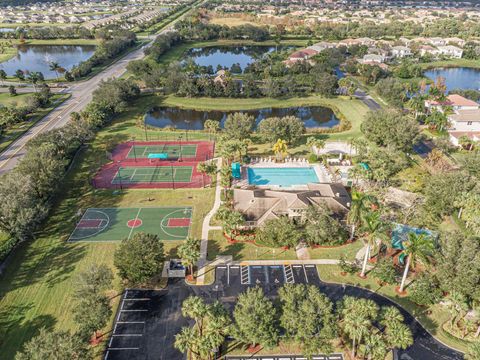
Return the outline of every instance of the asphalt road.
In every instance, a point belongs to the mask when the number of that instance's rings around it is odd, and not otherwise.
[[[381,106],[369,95],[365,92],[363,90],[357,89],[354,95],[364,103],[372,111],[381,109]]]
[[[181,316],[181,304],[189,295],[198,295],[209,301],[220,300],[231,312],[235,306],[238,295],[248,287],[261,286],[267,296],[273,299],[277,296],[278,290],[285,282],[313,284],[335,302],[347,295],[372,299],[379,305],[399,306],[379,295],[361,288],[322,283],[314,265],[295,265],[289,268],[282,266],[264,266],[237,267],[217,266],[215,284],[207,286],[187,286],[182,279],[170,279],[168,287],[162,291],[144,290],[127,290],[123,296],[110,337],[104,360],[147,360],[151,359],[182,360],[186,357],[173,347],[175,335],[185,326],[194,324]],[[415,343],[406,350],[395,351],[394,360],[463,360],[463,354],[449,348],[436,340],[408,313],[404,309],[399,307],[412,331]],[[279,356],[270,356],[269,359],[278,360]],[[339,358],[330,354],[331,360]],[[284,356],[288,359],[293,356]],[[319,355],[320,359],[325,355]]]

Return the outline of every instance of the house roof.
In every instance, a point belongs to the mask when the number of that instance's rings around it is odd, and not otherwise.
[[[312,183],[307,185],[308,190],[300,190],[282,191],[263,189],[234,189],[234,205],[235,209],[243,213],[247,221],[257,222],[257,226],[261,226],[267,220],[276,218],[282,215],[286,215],[291,211],[301,211],[305,210],[310,206],[325,203],[334,213],[343,215],[347,212],[350,205],[350,196],[342,184]]]
[[[463,106],[476,107],[480,107],[480,104],[474,101],[457,94],[451,94],[447,96],[447,100],[445,102],[441,102],[433,100],[426,100],[427,104],[434,106],[436,105],[449,106]]]
[[[448,131],[449,135],[457,139],[459,139],[464,136],[476,141],[476,140],[480,139],[480,131],[475,132],[459,131]]]
[[[318,52],[318,51],[311,49],[307,48],[295,52],[290,55],[290,59],[293,58],[307,58],[317,54]]]
[[[473,109],[471,110],[458,110],[456,113],[449,116],[449,119],[453,121],[460,122],[480,122],[480,109]]]

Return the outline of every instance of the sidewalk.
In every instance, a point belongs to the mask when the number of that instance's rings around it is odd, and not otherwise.
[[[199,260],[197,264],[198,271],[197,278],[197,285],[204,285],[205,271],[207,264],[208,240],[210,230],[216,230],[221,229],[221,227],[215,226],[210,226],[211,217],[212,218],[219,208],[221,204],[221,195],[220,176],[220,172],[217,173],[215,193],[215,199],[214,204],[212,208],[209,213],[205,216],[202,227],[202,235],[200,247],[200,256]],[[217,167],[218,171],[221,169],[222,163],[222,159],[218,157],[217,162]]]

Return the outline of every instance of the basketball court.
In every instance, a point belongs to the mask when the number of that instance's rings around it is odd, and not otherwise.
[[[91,242],[110,241],[119,241],[127,238],[131,238],[136,232],[144,232],[157,235],[162,240],[183,240],[188,237],[191,224],[193,211],[191,207],[160,207],[156,208],[91,208],[87,209],[77,224],[74,230],[70,236],[68,241],[87,241]]]

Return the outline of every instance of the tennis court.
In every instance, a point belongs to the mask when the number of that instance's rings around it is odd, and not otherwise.
[[[147,158],[151,154],[167,154],[167,159],[175,159],[196,158],[197,154],[197,144],[188,144],[184,145],[180,144],[173,144],[163,143],[165,144],[153,145],[135,145],[131,146],[126,158],[129,159],[142,159]]]
[[[70,236],[68,241],[117,241],[132,237],[136,232],[144,232],[158,235],[161,240],[183,240],[188,237],[193,211],[191,207],[160,207],[152,208],[91,208],[87,209],[77,224],[74,230]]]
[[[187,183],[191,181],[193,170],[193,166],[158,166],[156,167],[120,167],[112,180],[112,184],[118,184],[123,185],[143,183]]]

